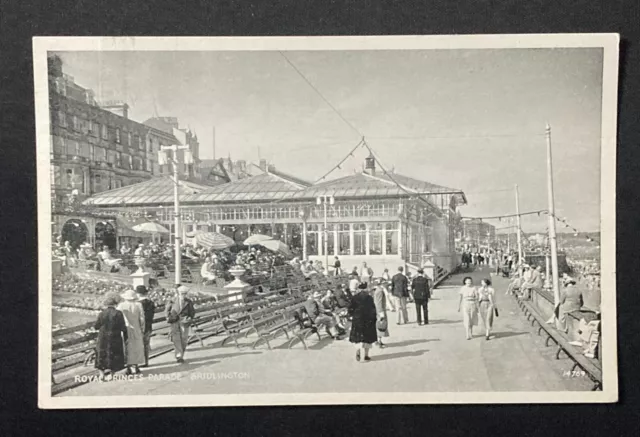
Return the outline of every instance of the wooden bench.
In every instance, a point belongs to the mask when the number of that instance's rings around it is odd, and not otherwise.
[[[192,280],[191,272],[188,266],[183,266],[181,273],[181,282],[191,282]],[[164,276],[167,280],[175,277],[175,266],[164,265]]]
[[[243,338],[247,338],[250,334],[255,333],[259,336],[267,337],[274,325],[278,321],[275,313],[296,302],[300,302],[300,298],[296,301],[292,301],[289,296],[282,296],[278,302],[269,302],[265,300],[261,300],[235,307],[223,309],[219,311],[220,324],[226,337],[222,342],[222,347],[228,341],[232,340],[238,348],[241,346],[237,339]],[[259,341],[253,344],[255,346]]]
[[[597,360],[588,358],[581,353],[576,346],[570,344],[570,340],[566,334],[558,330],[553,326],[547,324],[543,317],[539,313],[530,302],[516,297],[519,306],[524,313],[528,321],[530,321],[533,328],[537,322],[538,326],[537,334],[540,335],[544,331],[547,336],[545,342],[545,346],[549,346],[549,342],[553,341],[557,347],[555,358],[559,360],[562,352],[575,363],[571,369],[572,373],[578,366],[589,376],[593,383],[592,391],[602,390],[602,369],[600,364]]]
[[[297,339],[303,344],[305,350],[309,350],[306,341],[312,335],[317,335],[319,342],[321,339],[321,335],[316,324],[310,319],[306,310],[303,304],[302,304],[296,308],[294,308],[288,312],[288,317],[293,326],[290,330],[292,336],[287,343],[290,350]]]
[[[246,306],[240,302],[227,300],[223,302],[217,301],[212,305],[205,308],[199,308],[194,318],[191,323],[191,336],[198,338],[203,348],[204,346],[203,336],[209,337],[219,335],[225,331],[222,321],[226,318],[230,318],[233,315],[242,313],[247,311]]]
[[[256,313],[251,314],[253,325],[247,332],[246,337],[253,331],[257,334],[258,338],[253,343],[251,348],[255,348],[259,343],[264,341],[267,345],[268,349],[271,349],[270,341],[276,338],[279,334],[284,333],[287,339],[290,339],[289,332],[291,328],[291,321],[286,310],[296,305],[300,305],[300,301],[295,301],[282,304],[275,308],[270,307],[261,311],[267,312],[271,315],[256,318]]]

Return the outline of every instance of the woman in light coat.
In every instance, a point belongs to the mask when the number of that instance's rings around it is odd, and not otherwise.
[[[378,322],[383,320],[387,322],[387,329],[383,331],[377,329],[378,337],[378,346],[383,349],[385,346],[382,340],[383,337],[389,337],[387,309],[387,301],[384,288],[377,279],[374,289],[374,294],[373,296],[376,309],[377,317]]]
[[[135,374],[140,373],[139,365],[145,364],[144,341],[145,320],[144,315],[144,311],[141,303],[137,301],[138,297],[134,290],[127,290],[121,297],[125,300],[119,304],[117,308],[123,314],[127,330],[127,340],[125,344],[125,350],[127,370],[127,374]]]

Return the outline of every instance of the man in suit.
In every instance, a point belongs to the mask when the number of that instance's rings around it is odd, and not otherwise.
[[[186,295],[190,288],[183,285],[178,285],[176,289],[176,296],[166,304],[166,311],[167,321],[170,325],[170,339],[174,345],[175,351],[175,356],[178,363],[184,363],[184,354],[188,343],[190,322],[195,315],[195,309],[192,301]]]
[[[412,286],[416,308],[418,325],[422,325],[422,314],[424,314],[424,324],[429,324],[428,315],[428,301],[430,297],[430,287],[429,280],[426,276],[425,278],[423,268],[417,271],[418,275],[413,279]]]
[[[344,327],[340,326],[337,319],[332,312],[324,308],[321,302],[322,296],[320,292],[316,291],[308,297],[307,301],[304,304],[305,309],[312,322],[316,325],[318,329],[323,325],[328,335],[335,339],[341,340],[341,337],[344,333]]]
[[[147,367],[149,363],[150,345],[150,339],[152,332],[152,327],[155,311],[155,305],[153,301],[148,298],[148,289],[143,285],[136,286],[136,293],[137,293],[144,312],[145,323],[143,335],[143,339],[145,362],[144,367]]]
[[[403,266],[398,267],[398,272],[392,277],[391,284],[391,292],[396,302],[396,306],[399,310],[398,312],[397,325],[401,324],[401,319],[403,319],[405,324],[408,323],[407,302],[407,298],[409,297],[408,282],[407,278],[403,273]]]
[[[338,284],[333,294],[336,300],[337,307],[341,309],[344,308],[348,308],[348,307],[353,296],[348,289],[344,289],[342,284]]]

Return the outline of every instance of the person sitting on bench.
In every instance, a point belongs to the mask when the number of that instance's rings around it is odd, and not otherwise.
[[[337,322],[333,314],[324,308],[320,301],[322,297],[321,293],[316,291],[308,298],[304,305],[308,315],[312,322],[316,325],[319,330],[321,326],[324,326],[328,335],[335,339],[342,339],[338,336],[342,334],[336,331]]]
[[[540,265],[535,269],[531,270],[531,274],[528,279],[522,284],[521,288],[521,292],[523,299],[527,300],[531,300],[531,290],[541,291],[543,285],[541,273],[542,269]]]
[[[120,263],[122,262],[122,259],[118,258],[117,259],[113,258],[111,254],[108,246],[104,245],[103,247],[103,251],[98,254],[98,257],[110,271],[108,272],[115,271],[119,271],[121,267]]]
[[[206,284],[203,285],[207,285],[209,283],[215,282],[217,278],[215,274],[212,269],[213,266],[210,258],[208,256],[201,268],[201,275]]]
[[[512,295],[516,293],[520,288],[523,281],[523,279],[518,272],[512,280],[508,286],[505,294],[510,294]]]
[[[342,284],[338,284],[336,288],[333,293],[335,300],[337,308],[342,309],[348,308],[348,307],[353,296],[348,289],[345,290]]]

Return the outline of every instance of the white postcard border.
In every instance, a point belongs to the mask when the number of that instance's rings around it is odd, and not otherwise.
[[[38,238],[39,278],[38,403],[42,409],[72,409],[152,407],[296,405],[403,404],[447,403],[452,404],[537,403],[608,403],[618,401],[616,297],[615,197],[619,34],[525,34],[519,35],[395,36],[315,37],[34,37],[33,50],[37,152]],[[50,137],[48,100],[47,51],[170,51],[305,50],[418,50],[552,48],[588,48],[603,47],[601,174],[601,281],[602,295],[602,336],[603,392],[456,392],[434,393],[359,393],[174,395],[166,396],[52,397],[51,392],[51,305],[51,270]]]

